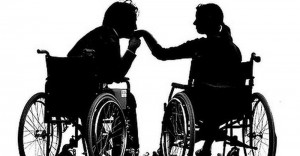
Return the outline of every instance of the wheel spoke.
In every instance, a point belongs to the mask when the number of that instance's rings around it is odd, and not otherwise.
[[[125,124],[121,122],[123,121],[120,121],[114,125],[113,130],[113,132],[115,128],[122,126],[121,124]],[[119,117],[118,116],[118,118],[119,118]]]
[[[28,148],[30,146],[34,143],[35,143],[36,139],[35,140],[23,143],[24,145],[27,144],[29,144],[25,147],[24,148],[24,149]]]
[[[122,139],[123,137],[122,138],[123,134],[121,133],[117,135],[115,133],[111,138],[113,139],[119,137],[120,135]]]
[[[28,130],[28,128],[24,126],[24,127],[32,136],[36,136],[32,133],[32,130]],[[34,129],[34,131],[35,131],[35,130]],[[23,132],[24,134],[24,131]]]
[[[96,144],[98,144],[104,140],[105,139],[106,140],[108,136],[103,137],[105,136],[99,136],[97,139]]]
[[[43,148],[42,148],[39,140],[37,140],[38,145],[40,150],[41,150],[42,154],[45,155],[44,152]]]
[[[35,126],[33,121],[27,116],[27,118],[25,119],[26,123],[30,125],[30,127],[34,128],[33,129],[33,130],[37,130],[39,128],[35,127]],[[28,118],[30,121],[27,120]],[[30,122],[31,122],[31,123],[30,124]]]
[[[23,135],[24,138],[30,135],[33,136],[35,136],[33,134],[29,132],[28,134]],[[25,131],[24,130],[24,132],[25,132]]]
[[[113,138],[118,134],[116,133],[120,132],[121,135],[122,135],[122,131],[121,133],[120,130],[121,131],[124,129],[122,127],[112,132],[111,137]]]
[[[36,117],[36,115],[35,117],[31,109],[30,110],[30,111],[32,115],[40,126],[41,128],[42,126],[43,130],[45,130],[41,123],[40,122]]]
[[[260,111],[262,114],[262,117],[260,118],[258,118],[258,122],[256,128],[257,130],[259,125],[260,126],[261,123],[263,123],[263,120],[265,116],[265,114],[262,110],[264,108],[260,107],[261,108],[261,111]],[[260,115],[261,115],[261,114],[257,114]]]
[[[169,129],[168,128],[166,133],[171,134],[174,139],[176,136],[176,135]]]

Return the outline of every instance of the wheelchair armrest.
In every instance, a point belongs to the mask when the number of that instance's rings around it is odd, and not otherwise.
[[[113,82],[118,83],[126,83],[128,91],[129,89],[130,91],[131,86],[130,88],[129,78],[128,77],[124,77],[122,78]]]
[[[169,102],[171,100],[173,93],[176,87],[177,88],[182,89],[186,89],[190,87],[191,86],[187,85],[176,83],[172,82],[174,83],[171,84],[172,88],[169,95],[168,100]]]
[[[129,78],[128,77],[124,77],[124,78],[119,79],[116,81],[115,82],[115,83],[119,83],[128,82],[129,80]]]
[[[172,87],[176,88],[185,89],[189,87],[189,85],[187,85],[176,83],[172,83],[172,85],[171,83]]]

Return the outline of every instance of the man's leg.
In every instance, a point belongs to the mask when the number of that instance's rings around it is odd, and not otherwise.
[[[137,118],[136,111],[136,101],[132,93],[129,93],[127,98],[127,106],[128,106],[127,110],[126,115],[129,120],[129,127],[128,129],[129,133],[128,140],[130,141],[129,144],[135,149],[139,149],[139,145],[138,130]]]
[[[214,142],[217,135],[219,129],[219,125],[217,123],[216,125],[214,121],[206,121],[202,126],[200,129],[200,134],[205,136],[202,137],[206,140],[205,141],[201,149],[200,149],[195,152],[196,156],[211,156],[211,149],[213,142]]]

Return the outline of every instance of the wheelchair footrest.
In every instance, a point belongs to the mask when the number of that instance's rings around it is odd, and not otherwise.
[[[229,137],[227,140],[229,141],[226,141],[226,144],[228,144],[232,146],[235,146],[248,148],[257,150],[257,147],[250,146],[242,142],[237,139],[237,136],[232,136],[234,137]]]

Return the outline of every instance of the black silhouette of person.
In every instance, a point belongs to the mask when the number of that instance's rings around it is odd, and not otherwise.
[[[230,29],[223,21],[223,13],[220,7],[215,4],[210,3],[208,4],[201,4],[196,7],[196,18],[193,24],[196,26],[196,29],[199,34],[205,34],[207,37],[198,38],[186,42],[178,46],[168,48],[164,48],[158,44],[154,37],[148,32],[144,30],[140,30],[136,32],[136,36],[142,36],[155,57],[160,60],[171,60],[188,58],[192,58],[189,81],[190,85],[195,86],[185,91],[188,95],[192,102],[195,112],[196,119],[204,121],[201,128],[200,128],[204,135],[206,135],[205,142],[202,149],[196,151],[197,156],[211,156],[211,146],[215,139],[214,137],[217,133],[220,124],[230,117],[230,108],[234,107],[230,102],[224,103],[226,101],[216,100],[218,99],[225,99],[230,91],[222,88],[233,88],[240,85],[238,68],[239,68],[242,58],[239,48],[234,44],[231,35]]]
[[[137,38],[132,36],[133,32],[137,29],[136,21],[138,8],[131,3],[123,2],[115,2],[108,8],[104,16],[103,25],[94,29],[81,38],[75,45],[68,54],[68,57],[76,56],[80,56],[84,55],[85,48],[86,49],[95,51],[95,56],[98,68],[101,76],[100,76],[103,81],[117,81],[121,79],[125,76],[129,69],[136,55],[135,53],[137,48],[140,46],[140,40]],[[123,57],[121,57],[120,50],[120,44],[119,42],[120,38],[130,38],[128,48],[125,53]]]
[[[102,26],[100,26],[91,31],[81,38],[70,51],[68,54],[68,57],[85,56],[87,51],[94,51],[95,60],[96,64],[97,72],[100,76],[101,81],[109,83],[112,82],[117,82],[123,79],[126,74],[131,67],[132,63],[136,56],[135,52],[140,45],[140,39],[133,36],[134,31],[138,28],[136,24],[138,9],[131,1],[126,1],[124,2],[115,2],[106,10],[103,21]],[[127,116],[130,120],[130,135],[128,144],[137,150],[139,148],[137,127],[136,110],[136,102],[134,97],[130,92],[127,96],[128,100],[129,112],[127,112]],[[120,38],[128,38],[129,42],[128,47],[123,57],[121,57],[120,50]]]

